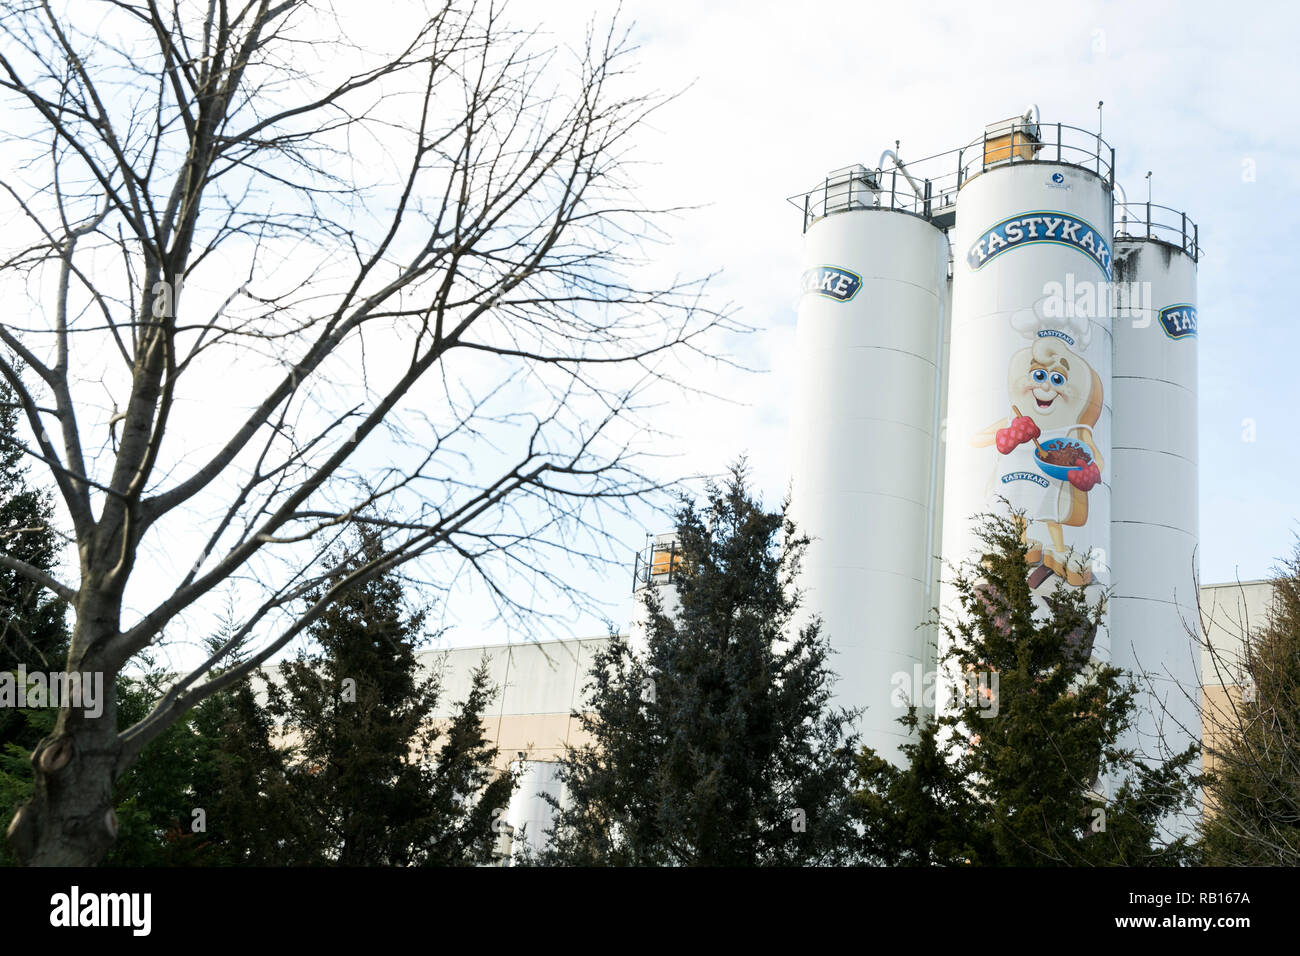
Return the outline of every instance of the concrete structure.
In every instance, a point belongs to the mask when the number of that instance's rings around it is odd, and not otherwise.
[[[526,829],[528,846],[539,850],[552,819],[550,804],[539,796],[545,792],[563,802],[564,795],[558,781],[556,761],[566,745],[576,746],[585,742],[573,714],[586,709],[582,688],[592,660],[610,638],[604,638],[470,647],[422,654],[422,663],[442,671],[445,690],[438,716],[449,718],[469,687],[471,673],[486,655],[498,685],[505,688],[485,722],[486,735],[500,753],[500,765],[522,769],[521,784],[508,808],[501,846],[503,863],[509,860],[514,835]],[[1233,701],[1240,699],[1239,673],[1234,669],[1245,635],[1265,622],[1272,591],[1268,580],[1208,585],[1200,590],[1200,617],[1207,646],[1201,649],[1204,687],[1181,688],[1200,701],[1194,731],[1210,742],[1228,726]]]
[[[679,549],[676,532],[667,532],[647,537],[647,544],[634,558],[633,579],[633,601],[631,617],[627,629],[630,647],[637,653],[646,648],[649,607],[646,599],[652,594],[656,595],[661,612],[670,617],[676,614],[680,605],[675,585],[676,577],[682,566],[682,555]]]
[[[503,768],[518,760],[555,761],[567,745],[578,745],[583,739],[574,713],[583,710],[582,690],[595,653],[609,640],[605,638],[494,645],[423,652],[420,657],[421,666],[442,674],[442,689],[435,718],[450,718],[469,692],[471,673],[486,659],[491,680],[499,692],[485,721],[487,735],[499,752],[499,765]]]
[[[804,233],[798,330],[799,376],[790,449],[793,517],[813,539],[801,577],[808,610],[822,616],[839,678],[834,704],[866,710],[859,727],[863,742],[897,762],[903,740],[897,720],[909,703],[932,709],[936,629],[925,624],[933,608],[953,621],[960,610],[940,585],[943,566],[977,558],[972,517],[1011,506],[1023,512],[1028,583],[1041,598],[1061,583],[1096,598],[1113,585],[1110,619],[1083,640],[1091,655],[1153,676],[1141,701],[1136,743],[1153,757],[1198,735],[1218,732],[1213,716],[1237,691],[1200,659],[1196,593],[1197,495],[1196,228],[1185,215],[1157,206],[1127,204],[1115,179],[1114,150],[1092,131],[1042,122],[1033,106],[1024,114],[989,125],[980,138],[955,150],[907,163],[887,149],[876,168],[848,166],[793,200],[802,212]],[[506,816],[517,831],[525,825],[534,846],[551,817],[541,791],[561,797],[553,763],[566,745],[581,743],[575,712],[584,710],[583,685],[602,638],[453,650],[427,664],[444,668],[444,708],[463,699],[471,671],[485,654],[500,695],[486,724],[503,762],[523,761],[525,785]],[[1200,592],[1208,639],[1231,656],[1268,601],[1266,581],[1241,586],[1211,585]],[[680,559],[672,534],[649,539],[633,565],[633,645],[645,641],[645,589],[657,588],[671,614]]]
[[[1188,642],[1188,630],[1197,631],[1198,511],[1196,279],[1198,250],[1179,215],[1167,210],[1172,229],[1150,235],[1138,209],[1140,235],[1132,235],[1126,226],[1135,216],[1123,205],[1115,246],[1116,300],[1114,390],[1116,406],[1128,412],[1115,419],[1113,459],[1114,491],[1111,562],[1116,586],[1110,604],[1114,663],[1130,671],[1151,675],[1132,738],[1124,743],[1143,753],[1153,752],[1159,741],[1175,751],[1184,749],[1198,733],[1197,698],[1182,689],[1200,686],[1200,649]]]
[[[946,237],[935,223],[908,210],[878,205],[877,178],[859,166],[833,174],[805,209],[803,284],[798,330],[800,376],[793,429],[792,506],[794,521],[816,542],[807,555],[800,583],[834,641],[838,675],[834,705],[865,710],[859,727],[877,746],[895,756],[904,739],[896,722],[894,674],[910,675],[926,661],[927,633],[919,627],[932,603],[937,568],[933,547],[941,490],[942,355],[948,294]]]
[[[516,789],[506,809],[505,824],[497,851],[499,859],[505,864],[521,852],[538,853],[544,849],[548,841],[547,832],[553,825],[556,811],[549,799],[554,799],[563,806],[565,792],[559,777],[559,763],[553,760],[524,759],[515,762],[514,769],[519,775]]]
[[[986,147],[983,161],[963,173],[952,236],[954,248],[953,316],[942,554],[953,563],[974,558],[981,548],[971,516],[1014,508],[1023,512],[1028,581],[1041,597],[1051,592],[1059,582],[1086,589],[1094,602],[1111,583],[1104,557],[1110,549],[1111,322],[1109,289],[1112,199],[1108,165],[1082,169],[1068,157],[1044,158],[1039,124],[1023,119],[1006,127],[1024,138],[1019,160]],[[955,588],[941,591],[941,615],[953,628],[962,614]],[[1084,641],[1095,657],[1109,657],[1105,623]],[[1081,467],[1059,467],[1044,462],[1052,449],[1087,462]],[[937,702],[941,710],[950,699],[949,688],[964,675],[941,674]],[[1068,290],[1078,287],[1100,290],[1082,304]]]
[[[1194,640],[1181,625],[1195,593],[1196,500],[1196,227],[1185,215],[1155,205],[1128,205],[1115,178],[1115,152],[1096,132],[1040,121],[1036,106],[988,126],[979,138],[955,150],[905,162],[888,149],[875,169],[848,166],[792,200],[804,214],[798,335],[801,373],[790,446],[794,517],[814,539],[804,567],[809,611],[824,618],[840,679],[838,703],[868,709],[861,727],[864,741],[894,759],[901,741],[897,719],[911,702],[925,710],[946,699],[950,684],[932,674],[933,608],[951,626],[962,613],[952,588],[936,587],[941,564],[960,565],[979,557],[974,516],[1013,508],[1022,513],[1029,585],[1043,599],[1060,584],[1084,590],[1092,603],[1114,586],[1121,628],[1109,617],[1080,640],[1094,659],[1110,660],[1115,639],[1122,647],[1117,664],[1169,669],[1167,680],[1144,699],[1140,733],[1149,738],[1174,686],[1198,686]],[[1123,245],[1125,277],[1147,291],[1122,303],[1147,319],[1116,334],[1113,321],[1117,243]],[[1194,723],[1190,700],[1179,718]]]
[[[1200,699],[1200,731],[1205,745],[1213,750],[1215,740],[1235,725],[1234,708],[1241,699],[1243,674],[1240,668],[1243,645],[1248,635],[1263,626],[1267,619],[1272,599],[1272,586],[1266,579],[1204,586],[1200,591],[1200,621],[1205,638],[1200,655],[1201,692]],[[1204,769],[1213,769],[1214,763],[1212,753],[1203,757]]]

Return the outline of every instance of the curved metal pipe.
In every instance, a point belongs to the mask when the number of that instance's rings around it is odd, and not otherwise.
[[[1113,184],[1114,190],[1118,193],[1120,201],[1119,203],[1124,217],[1123,221],[1126,223],[1128,218],[1128,209],[1129,203],[1127,199],[1127,195],[1121,183],[1116,179]]]
[[[896,167],[904,176],[916,195],[918,199],[924,200],[924,194],[922,189],[908,172],[894,150],[887,149],[881,155],[877,168],[883,171],[886,158],[892,159]]]
[[[1038,126],[1040,123],[1040,116],[1038,104],[1030,104],[1023,115],[1027,119],[1032,116],[1032,122],[1034,126]]]

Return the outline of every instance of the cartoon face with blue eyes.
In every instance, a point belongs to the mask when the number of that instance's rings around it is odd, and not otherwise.
[[[1009,371],[1009,392],[1012,403],[1045,431],[1068,427],[1086,421],[1091,400],[1100,396],[1093,396],[1094,387],[1100,384],[1092,369],[1058,337],[1038,338],[1030,348],[1023,349],[1013,356]]]
[[[1038,368],[1031,371],[1031,377],[1034,382],[1041,386],[1049,382],[1051,383],[1052,387],[1058,389],[1065,384],[1066,379],[1063,373],[1056,371],[1049,373],[1046,369]]]

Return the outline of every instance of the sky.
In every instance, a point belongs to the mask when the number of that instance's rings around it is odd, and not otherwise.
[[[1292,319],[1287,282],[1298,273],[1292,222],[1300,211],[1300,133],[1291,96],[1297,11],[1284,4],[1116,3],[1039,4],[802,2],[596,3],[556,0],[514,0],[509,17],[522,26],[536,25],[559,46],[578,44],[589,20],[618,14],[638,48],[629,88],[674,96],[628,146],[646,205],[691,208],[663,222],[670,239],[653,250],[655,275],[713,276],[710,297],[756,331],[718,343],[748,370],[704,362],[692,370],[701,388],[719,397],[672,395],[655,411],[655,425],[666,432],[664,476],[718,474],[742,454],[749,460],[752,482],[769,505],[777,506],[788,485],[802,214],[786,198],[811,188],[831,170],[858,163],[874,168],[883,149],[896,147],[904,160],[940,153],[977,138],[984,126],[1038,104],[1042,121],[1097,129],[1116,150],[1118,176],[1131,201],[1152,200],[1187,212],[1200,227],[1199,289],[1201,576],[1204,583],[1262,578],[1291,548],[1300,529],[1300,453],[1293,420],[1300,398],[1294,364],[1300,356],[1300,328]],[[567,632],[584,637],[625,625],[632,611],[632,559],[647,534],[668,530],[666,517],[647,508],[610,526],[626,543],[626,565],[600,574],[574,566],[571,583],[605,604],[605,616],[568,610],[559,595],[537,594],[538,609],[558,614]],[[486,644],[548,636],[496,620],[483,590],[468,579],[438,603],[447,645]],[[357,0],[338,0],[334,5],[368,43],[378,46],[401,30]],[[231,370],[214,369],[215,379],[229,391]]]
[[[720,371],[717,385],[732,401],[702,411],[694,401],[672,410],[686,471],[715,471],[744,452],[766,501],[778,501],[789,479],[788,432],[791,404],[801,214],[784,200],[817,184],[828,171],[858,162],[871,167],[897,139],[903,160],[936,154],[978,137],[984,125],[1038,103],[1043,121],[1097,129],[1116,148],[1117,174],[1132,202],[1146,200],[1148,169],[1152,201],[1183,210],[1199,225],[1204,255],[1199,266],[1201,579],[1204,583],[1262,578],[1291,550],[1300,529],[1300,448],[1295,440],[1300,336],[1286,289],[1298,266],[1293,222],[1300,208],[1300,133],[1292,97],[1296,9],[1285,5],[1196,3],[948,4],[801,3],[704,3],[691,5],[627,2],[623,14],[634,20],[644,80],[660,89],[683,91],[661,114],[642,148],[656,164],[645,176],[647,192],[660,199],[704,206],[683,219],[667,254],[688,270],[721,270],[716,290],[760,331],[737,346],[757,374]]]

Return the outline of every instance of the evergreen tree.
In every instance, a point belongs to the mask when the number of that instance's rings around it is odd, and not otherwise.
[[[921,721],[914,706],[900,721],[914,737],[900,748],[909,765],[905,770],[897,768],[869,747],[864,747],[857,760],[862,789],[855,795],[860,809],[863,855],[866,860],[887,865],[912,866],[979,864],[995,857],[986,832],[981,828],[979,807],[939,739],[938,726],[933,720]]]
[[[494,695],[486,660],[473,672],[469,694],[442,728],[431,719],[439,696],[437,678],[418,679],[415,652],[422,637],[422,615],[404,613],[400,581],[388,576],[349,592],[331,607],[313,632],[321,651],[285,665],[282,686],[266,679],[268,705],[263,705],[249,680],[209,698],[158,737],[116,783],[115,802],[119,832],[106,864],[124,866],[335,864],[467,865],[491,863],[496,837],[495,821],[512,795],[513,775],[493,769],[499,755],[484,733],[483,717]],[[146,715],[171,678],[150,663],[144,674],[118,678],[118,720],[124,728]],[[33,783],[27,748],[13,744],[0,750],[0,806],[17,806],[30,797]],[[21,714],[37,739],[53,727],[54,710],[33,710]],[[13,864],[7,849],[0,849],[0,864]]]
[[[61,540],[54,527],[55,516],[52,495],[30,484],[19,433],[19,413],[13,390],[8,381],[0,377],[0,552],[46,572],[54,572],[61,553]],[[0,564],[0,670],[16,675],[21,665],[29,673],[58,671],[64,669],[70,636],[66,622],[67,602],[9,568]],[[0,707],[0,811],[12,815],[32,794],[31,750],[54,728],[55,710]],[[8,844],[0,841],[0,865],[15,865]]]
[[[169,841],[181,845],[196,841],[203,846],[202,862],[208,865],[276,866],[283,860],[283,848],[300,836],[301,816],[293,806],[287,780],[284,755],[277,745],[277,731],[274,720],[255,690],[254,680],[267,685],[265,673],[259,672],[199,703],[187,720],[194,735],[194,757],[189,782],[190,817],[168,833]],[[236,625],[234,613],[227,611],[219,634],[208,641],[209,652],[223,645]],[[236,666],[242,659],[236,654],[226,666]]]
[[[343,591],[308,631],[318,649],[282,666],[282,685],[268,685],[269,711],[291,743],[286,754],[288,797],[301,825],[285,828],[284,864],[363,866],[376,865],[470,864],[488,861],[497,835],[490,823],[509,798],[511,778],[491,770],[497,754],[482,735],[482,715],[493,694],[482,668],[440,748],[437,743],[442,734],[433,719],[440,692],[438,676],[420,677],[416,654],[423,639],[423,613],[406,610],[401,581],[390,573]],[[356,563],[374,561],[383,551],[377,534],[360,532],[357,558],[340,562],[333,581],[341,580]]]
[[[1300,543],[1272,579],[1272,603],[1262,629],[1244,637],[1240,684],[1243,691],[1229,705],[1206,714],[1206,722],[1217,725],[1205,748],[1215,767],[1207,780],[1204,837],[1207,863],[1224,866],[1300,866],[1300,547]]]
[[[284,862],[284,847],[302,843],[302,816],[295,807],[286,774],[285,757],[276,744],[276,725],[250,678],[198,704],[190,721],[196,735],[196,758],[190,786],[193,808],[202,811],[202,838],[209,848],[204,861],[211,865],[275,866]],[[177,839],[191,839],[183,827]],[[259,673],[255,679],[266,683],[266,678]],[[195,830],[193,819],[187,829]]]
[[[194,802],[191,783],[199,768],[203,745],[191,712],[154,740],[135,763],[115,783],[115,806],[118,822],[118,837],[103,863],[112,866],[161,866],[200,865],[216,862],[207,839],[192,830]],[[170,682],[169,675],[149,658],[145,672],[135,676],[119,675],[117,689],[119,727],[124,728],[145,717]]]
[[[54,508],[51,494],[29,484],[18,430],[19,414],[13,391],[8,382],[0,377],[0,552],[46,572],[54,572],[61,553],[61,542],[54,526]],[[0,564],[0,671],[16,673],[20,665],[29,673],[61,670],[64,666],[70,637],[66,622],[67,602],[6,566]],[[15,708],[0,708],[0,753],[12,742],[30,751],[40,739],[34,725]]]
[[[594,661],[586,686],[590,713],[575,715],[592,743],[566,750],[559,775],[570,796],[565,807],[553,800],[557,815],[542,862],[617,865],[768,865],[842,862],[852,848],[850,816],[853,746],[844,733],[849,714],[828,709],[831,681],[827,642],[818,621],[796,626],[801,600],[795,584],[807,542],[785,512],[767,513],[746,488],[745,464],[740,461],[722,486],[710,484],[703,509],[684,501],[676,519],[681,562],[675,577],[680,610],[669,615],[651,588],[646,590],[648,625],[644,654],[616,635]]]
[[[488,660],[485,656],[471,676],[471,689],[439,736],[442,741],[435,754],[428,786],[428,802],[431,812],[427,827],[429,835],[416,860],[423,866],[486,865],[492,862],[496,835],[494,825],[509,801],[517,782],[513,773],[494,770],[500,754],[487,738],[484,728],[484,716],[495,695],[490,679]]]
[[[32,745],[11,740],[0,746],[0,810],[12,813],[32,796],[34,785],[33,769],[31,763]],[[27,708],[14,712],[14,723],[9,725],[11,735],[21,740],[39,740],[51,732],[54,726],[57,712],[51,708],[41,709]],[[18,862],[7,843],[0,843],[0,866],[18,866]]]
[[[61,552],[61,542],[55,530],[53,500],[48,491],[32,487],[28,482],[23,450],[18,433],[18,409],[12,387],[0,377],[0,552],[45,572],[54,572]],[[21,663],[29,670],[55,670],[63,667],[69,639],[66,617],[67,606],[65,601],[10,569],[0,565],[0,670],[14,671]]]
[[[1191,771],[1199,750],[1194,746],[1158,764],[1147,764],[1117,743],[1130,725],[1138,687],[1122,670],[1090,660],[1092,643],[1105,603],[1090,604],[1083,590],[1060,585],[1047,597],[1044,615],[1027,581],[1019,517],[984,517],[979,533],[986,550],[977,566],[959,568],[953,582],[962,613],[955,627],[945,626],[950,643],[944,664],[964,685],[943,718],[919,722],[914,712],[902,721],[917,732],[905,752],[910,765],[895,769],[867,747],[858,761],[863,790],[858,794],[869,857],[886,864],[1081,865],[1182,865],[1197,859],[1189,837],[1166,840],[1160,824],[1195,804],[1197,779]]]

